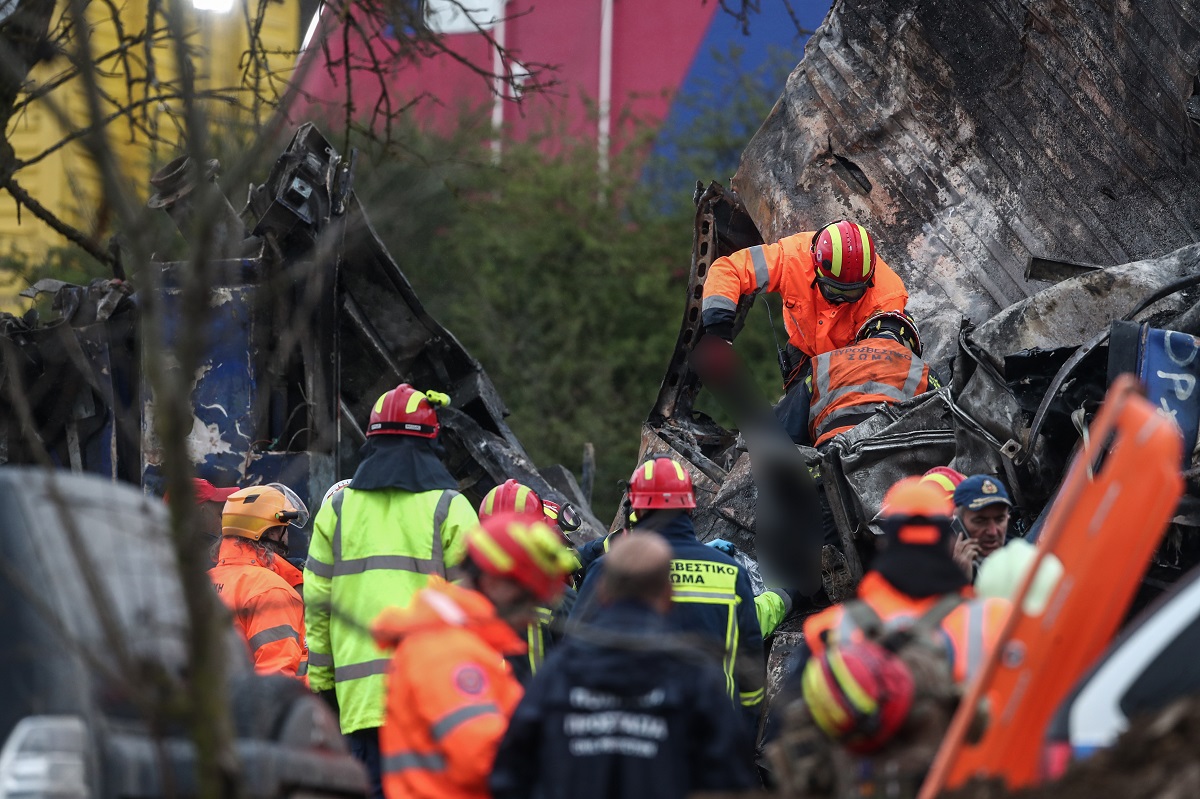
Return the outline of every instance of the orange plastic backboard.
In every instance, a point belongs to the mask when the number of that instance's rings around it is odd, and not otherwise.
[[[997,645],[968,688],[918,798],[933,799],[943,790],[956,788],[975,777],[1002,778],[1012,789],[1037,783],[1045,731],[1060,704],[1112,639],[1183,492],[1182,438],[1176,426],[1142,396],[1136,379],[1124,374],[1113,383],[1080,451],[1074,458],[1038,542],[1038,558],[1022,582]],[[1050,551],[1062,561],[1064,573],[1040,616],[1026,616],[1022,610],[1023,601],[1043,556]],[[983,738],[974,745],[966,743],[965,734],[984,695],[990,704],[988,724]]]

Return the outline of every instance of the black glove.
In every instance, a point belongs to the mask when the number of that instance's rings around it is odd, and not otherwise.
[[[727,321],[719,321],[705,326],[704,330],[704,334],[717,336],[731,343],[733,338],[733,320]]]

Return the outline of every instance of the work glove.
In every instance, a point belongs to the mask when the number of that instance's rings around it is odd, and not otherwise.
[[[766,587],[764,593],[768,592],[777,594],[782,599],[784,606],[784,617],[786,618],[792,611],[794,606],[795,590],[782,588],[770,587]]]
[[[733,328],[734,324],[732,318],[728,321],[721,321],[706,325],[704,331],[704,335],[713,335],[723,339],[728,342],[732,343],[733,335]]]
[[[706,545],[732,557],[736,555],[737,549],[733,543],[721,538],[718,538],[706,543]]]

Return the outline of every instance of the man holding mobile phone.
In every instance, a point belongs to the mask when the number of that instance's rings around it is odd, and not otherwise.
[[[972,475],[958,485],[954,492],[955,514],[953,525],[958,531],[954,551],[955,560],[973,580],[984,558],[1001,548],[1007,541],[1008,526],[1012,504],[1005,485],[997,479],[988,475]]]

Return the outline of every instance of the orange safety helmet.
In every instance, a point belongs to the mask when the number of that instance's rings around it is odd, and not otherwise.
[[[222,514],[222,536],[238,537],[259,541],[267,530],[290,524],[296,527],[303,527],[309,519],[309,513],[305,505],[290,488],[277,483],[251,487],[239,490],[226,501]]]
[[[827,286],[849,289],[860,289],[872,284],[877,257],[873,239],[864,227],[847,220],[842,220],[827,225],[815,234],[810,249],[818,281],[827,281]]]
[[[873,314],[864,322],[857,332],[855,340],[859,342],[865,339],[876,337],[888,337],[903,344],[919,357],[922,353],[923,347],[919,332],[915,322],[905,311],[880,311]]]
[[[502,514],[515,514],[533,521],[544,521],[543,502],[535,491],[514,479],[510,479],[488,491],[479,508],[478,518],[481,522],[495,515]]]
[[[680,508],[689,509],[696,507],[692,481],[688,472],[676,461],[666,456],[656,456],[638,467],[631,476],[629,483],[629,496],[631,507],[636,510]]]
[[[440,405],[448,404],[448,398],[435,392],[420,392],[405,382],[379,397],[372,409],[366,432],[367,437],[379,435],[407,435],[428,438],[436,438],[440,426],[435,410],[434,399]]]
[[[827,645],[822,654],[810,658],[804,668],[801,679],[803,696],[813,720],[828,737],[855,753],[868,754],[881,748],[900,728],[913,705],[914,681],[910,670],[897,655],[874,641],[864,641]]]
[[[881,514],[881,525],[889,536],[894,536],[900,543],[920,545],[937,544],[948,531],[954,507],[952,496],[946,494],[941,487],[920,477],[915,476],[902,479],[892,486],[884,496]]]
[[[484,573],[513,580],[521,585],[542,603],[550,603],[562,592],[564,578],[577,564],[570,551],[564,547],[561,538],[542,521],[533,521],[528,517],[513,513],[492,515],[484,520],[467,535],[467,557]]]

